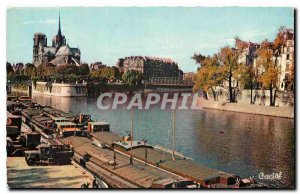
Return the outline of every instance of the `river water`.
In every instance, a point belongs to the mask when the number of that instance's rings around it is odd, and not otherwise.
[[[266,183],[269,187],[278,188],[293,188],[295,179],[295,154],[294,150],[295,142],[295,137],[294,120],[282,118],[212,110],[200,109],[202,110],[176,110],[176,116],[175,149],[187,156],[193,158],[195,162],[217,169],[244,177],[252,176],[260,182]],[[96,105],[97,99],[81,97],[73,98],[66,98],[35,95],[32,98],[38,103],[74,113],[86,113],[92,115],[93,120],[110,122],[111,130],[121,135],[126,135],[126,131],[130,131],[130,111],[123,107],[117,110],[99,110]],[[172,147],[171,130],[171,110],[161,110],[160,107],[154,107],[149,110],[135,110],[134,115],[134,138],[141,140],[144,138],[152,145],[158,145],[170,148]],[[279,179],[267,180],[258,178],[260,173],[269,174],[282,172],[282,177]]]

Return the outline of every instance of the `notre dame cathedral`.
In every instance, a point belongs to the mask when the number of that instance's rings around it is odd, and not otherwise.
[[[57,35],[53,36],[52,42],[52,46],[47,46],[47,38],[45,34],[41,33],[35,33],[34,35],[33,56],[33,64],[36,66],[40,66],[38,65],[44,64],[48,65],[48,64],[56,66],[67,64],[73,64],[80,65],[80,56],[81,54],[79,49],[77,48],[72,48],[67,44],[66,43],[66,39],[64,35],[62,35],[61,31],[60,14],[59,17],[59,22],[58,31]]]

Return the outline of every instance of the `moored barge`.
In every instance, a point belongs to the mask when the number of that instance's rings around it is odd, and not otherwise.
[[[130,137],[122,137],[110,131],[108,123],[91,121],[91,115],[78,115],[71,113],[66,113],[49,107],[41,108],[32,109],[28,108],[21,112],[24,125],[41,134],[44,142],[55,144],[70,144],[74,151],[74,155],[73,159],[84,167],[115,187],[124,188],[201,188],[240,188],[245,187],[241,182],[238,176],[213,169],[207,167],[196,163],[180,154],[175,154],[175,156],[163,149],[151,146],[144,141],[138,141],[130,142]],[[247,184],[256,187],[264,187],[264,185],[257,184],[254,180],[246,179],[251,181]]]

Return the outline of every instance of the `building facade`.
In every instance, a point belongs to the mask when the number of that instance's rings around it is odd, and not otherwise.
[[[94,62],[96,63],[91,63],[89,69],[90,67],[90,71],[95,71],[108,66],[106,66],[106,65],[101,62]]]
[[[286,30],[283,37],[284,41],[283,48],[282,46],[280,54],[277,58],[273,58],[275,64],[276,59],[277,60],[276,64],[279,71],[278,78],[278,89],[279,91],[283,91],[287,89],[289,84],[289,80],[290,76],[294,76],[292,72],[294,71],[294,30],[290,29],[286,29]],[[256,43],[249,42],[243,41],[237,38],[236,39],[236,45],[235,49],[237,49],[239,53],[239,58],[238,62],[247,65],[247,66],[252,65],[257,68],[259,74],[260,74],[264,73],[265,69],[262,65],[258,66],[256,63],[257,59],[257,52],[260,47],[260,44]],[[274,48],[273,47],[273,43],[271,41],[270,44],[270,49]],[[235,80],[232,81],[235,82]]]
[[[284,90],[288,87],[289,83],[289,77],[295,75],[292,73],[294,70],[294,31],[292,30],[287,30],[285,34],[284,35],[284,41],[285,43],[281,50],[281,54],[278,60],[279,72],[279,90]],[[293,90],[293,88],[295,86],[291,86]]]
[[[33,43],[34,41],[33,48],[33,57],[32,61],[35,66],[38,66],[42,64],[51,64],[55,66],[61,65],[69,63],[70,64],[74,64],[79,65],[80,63],[80,56],[81,54],[79,49],[77,48],[72,48],[67,44],[66,43],[66,39],[64,35],[63,36],[61,30],[60,15],[59,18],[59,22],[58,33],[53,37],[51,46],[47,46],[47,37],[45,34],[41,33],[36,33],[34,34]]]
[[[236,48],[239,52],[239,58],[238,62],[241,63],[242,63],[248,66],[250,65],[254,65],[255,64],[255,60],[257,56],[257,50],[259,49],[260,45],[261,44],[256,43],[243,41],[238,38],[235,38],[235,50]]]
[[[143,79],[147,81],[151,80],[151,78],[165,77],[168,78],[175,78],[181,80],[182,80],[183,74],[182,70],[179,69],[178,64],[171,59],[165,58],[152,57],[144,56],[146,57],[140,56],[130,56],[132,57],[127,57],[123,59],[119,59],[116,66],[119,68],[120,72],[126,73],[127,71],[131,70],[135,70],[141,72],[143,75]]]
[[[87,90],[86,83],[51,83],[49,86],[49,83],[45,82],[36,82],[36,84],[32,84],[32,94],[39,94],[52,96],[69,97],[77,97],[86,96],[87,94]]]

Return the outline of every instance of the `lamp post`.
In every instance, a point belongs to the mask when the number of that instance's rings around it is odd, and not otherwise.
[[[133,162],[133,124],[134,114],[134,110],[132,107],[131,112],[131,127],[130,138],[131,144],[130,142],[131,146],[130,159],[130,163],[132,166]]]
[[[173,139],[172,145],[173,143],[172,150],[172,159],[175,160],[175,127],[176,123],[175,119],[176,117],[174,109],[172,112],[173,116],[173,128],[172,132],[173,130],[172,137],[172,141]]]
[[[146,142],[148,141],[145,139],[143,139],[145,150],[145,167],[147,164],[147,153],[148,155],[147,151]]]

